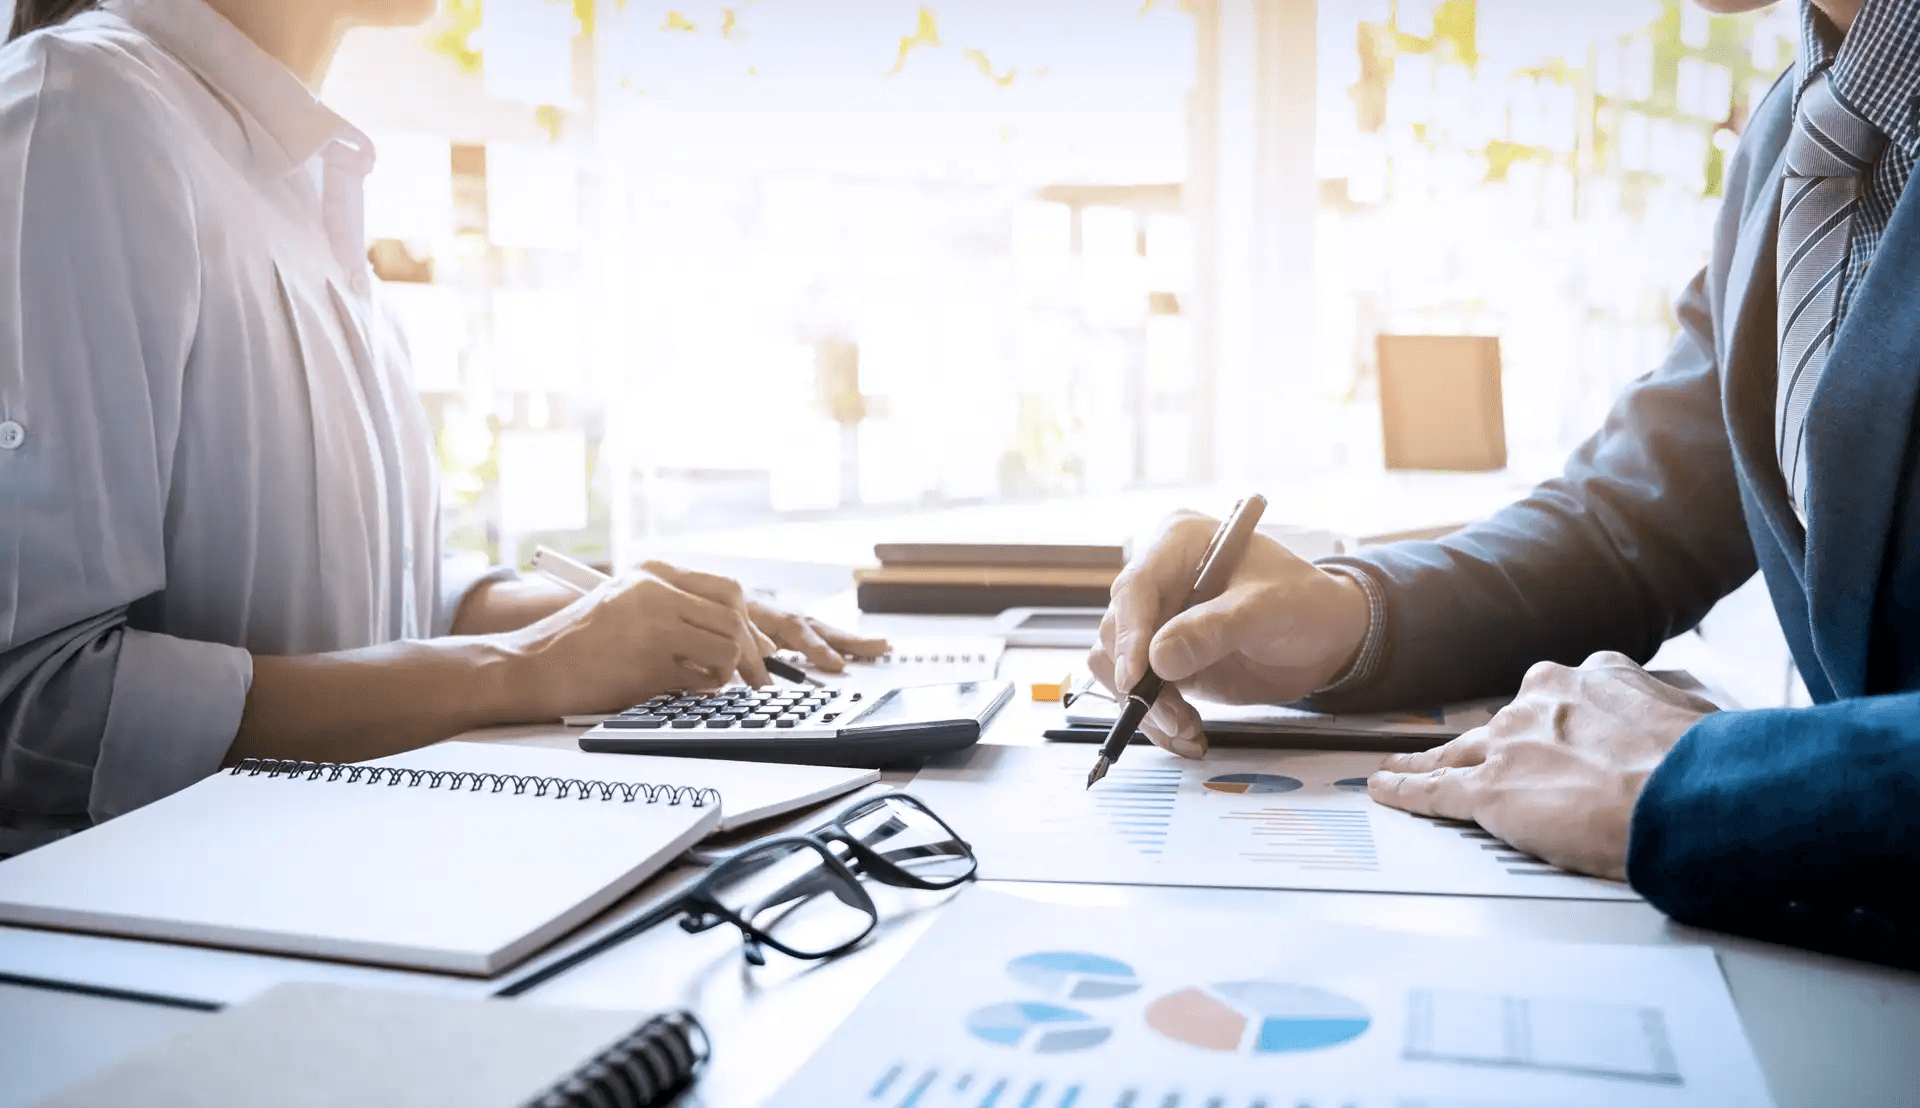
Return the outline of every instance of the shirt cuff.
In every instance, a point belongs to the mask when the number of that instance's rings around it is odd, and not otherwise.
[[[88,815],[96,822],[117,816],[189,786],[218,770],[236,736],[253,674],[252,656],[246,649],[128,629],[122,633],[112,691],[89,796]]]
[[[484,556],[474,552],[448,551],[441,557],[439,593],[430,635],[437,637],[449,635],[460,608],[467,596],[474,588],[494,582],[517,579],[519,575],[513,567],[504,565],[488,566]]]
[[[1386,598],[1384,588],[1371,572],[1357,564],[1333,561],[1315,562],[1321,570],[1346,576],[1359,584],[1366,596],[1369,611],[1367,632],[1352,662],[1311,695],[1317,696],[1347,691],[1364,684],[1373,677],[1379,666],[1386,638]]]

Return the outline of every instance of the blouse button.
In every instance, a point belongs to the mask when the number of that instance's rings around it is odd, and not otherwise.
[[[356,272],[351,276],[351,287],[356,294],[364,295],[368,290],[368,279],[364,273]]]
[[[15,421],[9,420],[0,423],[0,449],[13,450],[21,446],[26,438],[26,432],[23,426]]]

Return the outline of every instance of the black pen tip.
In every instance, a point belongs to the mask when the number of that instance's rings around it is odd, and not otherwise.
[[[1105,777],[1111,763],[1107,757],[1102,755],[1097,760],[1088,776],[1086,786],[1089,790],[1095,783]]]

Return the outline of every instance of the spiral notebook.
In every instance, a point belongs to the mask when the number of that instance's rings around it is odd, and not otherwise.
[[[326,1108],[370,1105],[399,1108],[458,1105],[462,1108],[597,1108],[602,1105],[665,1106],[699,1075],[711,1049],[697,1020],[684,1010],[649,1017],[633,1012],[568,1008],[316,984],[285,984],[204,1020],[160,1044],[38,1101],[35,1108],[75,1108],[108,1104],[168,1108],[226,1108],[243,1105]]]
[[[360,765],[250,761],[91,829],[0,863],[0,922],[106,933],[475,975],[493,975],[528,956],[637,886],[722,823],[722,796],[736,780],[771,814],[773,797],[829,796],[872,779],[869,771],[780,766],[754,767],[756,788],[706,763],[476,744],[447,744]]]

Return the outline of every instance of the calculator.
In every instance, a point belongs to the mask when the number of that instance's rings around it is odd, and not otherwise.
[[[1013,684],[995,679],[887,687],[728,687],[712,693],[665,693],[610,717],[582,735],[579,746],[590,751],[867,767],[894,767],[974,744],[993,715],[1012,698]]]

